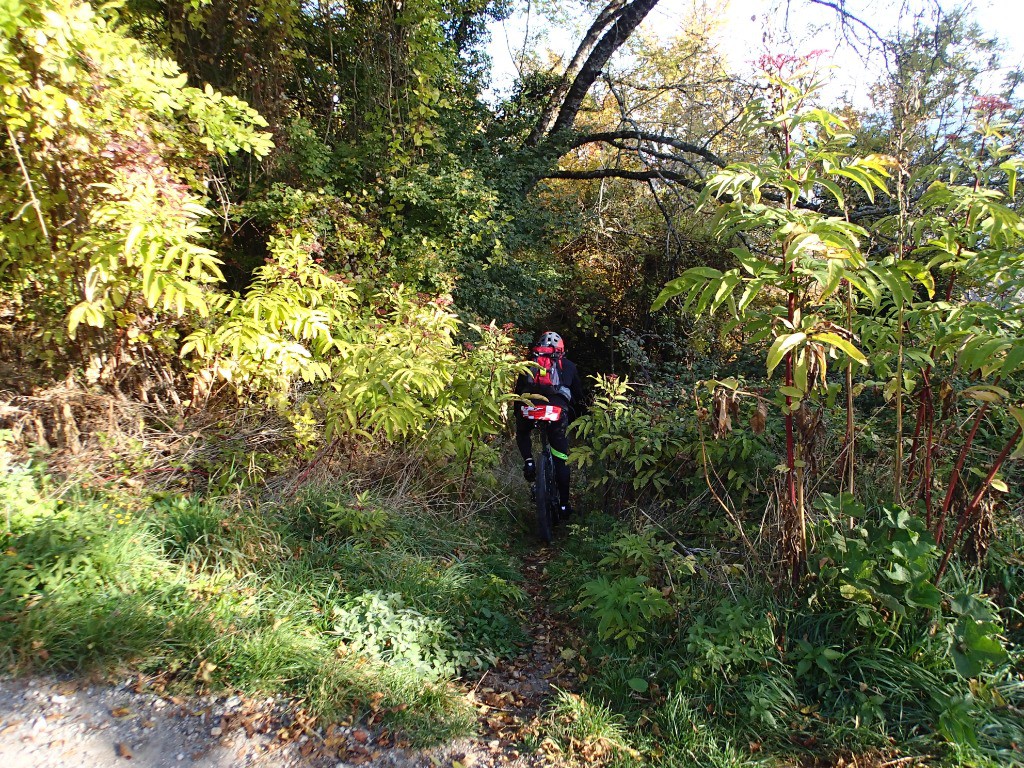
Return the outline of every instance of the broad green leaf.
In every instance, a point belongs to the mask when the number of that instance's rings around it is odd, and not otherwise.
[[[815,333],[812,339],[826,343],[841,350],[852,359],[861,364],[867,365],[867,358],[850,341],[834,333],[828,332],[822,333]]]
[[[807,338],[806,334],[802,332],[780,336],[776,338],[769,351],[767,358],[767,373],[769,377],[787,353],[795,348]]]
[[[1024,340],[1017,339],[1007,353],[1000,370],[1000,375],[1005,377],[1014,372],[1024,363]]]
[[[826,179],[819,178],[815,181],[829,191],[836,200],[836,202],[840,209],[845,208],[845,199],[841,187],[834,182]]]
[[[89,304],[86,302],[81,302],[71,309],[67,317],[68,331],[69,338],[75,339],[78,325],[80,325],[89,309]]]

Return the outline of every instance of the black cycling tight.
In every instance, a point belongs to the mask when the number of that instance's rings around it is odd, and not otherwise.
[[[566,462],[569,446],[568,438],[566,433],[567,419],[564,418],[557,422],[547,422],[542,428],[547,430],[548,441],[551,447],[561,507],[567,507],[569,503],[570,470]],[[532,458],[531,431],[538,423],[524,418],[517,410],[516,417],[516,439],[517,445],[524,460]]]

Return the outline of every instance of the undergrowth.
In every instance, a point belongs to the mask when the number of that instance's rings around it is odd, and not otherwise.
[[[491,542],[501,540],[479,516],[357,489],[343,481],[310,490],[289,501],[261,501],[247,492],[216,497],[171,493],[145,494],[114,487],[86,489],[72,484],[58,487],[44,473],[23,465],[0,466],[0,498],[7,513],[0,557],[0,660],[15,674],[44,669],[134,669],[180,687],[285,694],[303,700],[307,710],[328,722],[349,721],[370,715],[405,733],[413,743],[432,743],[470,731],[474,714],[447,682],[464,671],[483,668],[512,651],[522,635],[517,611],[526,598],[509,554]]]
[[[893,760],[916,763],[986,766],[1024,764],[1024,683],[1019,652],[1004,630],[1014,624],[1014,608],[1001,608],[987,592],[985,574],[954,569],[935,586],[931,585],[941,553],[916,519],[894,508],[864,508],[844,498],[842,524],[833,526],[827,509],[817,522],[812,572],[795,591],[773,582],[762,569],[742,559],[724,560],[720,551],[693,549],[649,523],[595,514],[575,529],[550,567],[555,601],[579,618],[578,670],[583,684],[578,701],[557,701],[546,733],[568,752],[576,745],[599,743],[601,731],[614,725],[616,749],[607,749],[601,760],[611,765],[635,765],[634,751],[649,765],[728,766],[832,762],[853,754],[870,765]],[[568,719],[579,729],[591,722],[590,737],[569,730]]]

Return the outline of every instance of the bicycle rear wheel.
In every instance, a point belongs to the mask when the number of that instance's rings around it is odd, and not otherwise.
[[[555,471],[555,467],[553,458],[549,450],[546,456],[547,464],[548,508],[549,512],[548,517],[551,522],[551,526],[556,527],[560,521],[560,500],[557,477]]]
[[[550,543],[552,539],[551,491],[554,484],[553,469],[550,455],[550,451],[545,440],[536,468],[535,493],[537,520],[537,536],[546,543]]]

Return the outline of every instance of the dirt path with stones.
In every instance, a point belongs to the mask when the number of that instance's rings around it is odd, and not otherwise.
[[[557,753],[541,742],[539,750],[524,754],[524,739],[537,745],[541,715],[555,688],[575,688],[574,672],[566,666],[568,626],[564,619],[553,612],[545,598],[546,567],[551,550],[540,550],[524,559],[525,587],[530,596],[529,637],[518,656],[498,664],[477,680],[460,684],[478,714],[479,736],[430,750],[408,750],[393,746],[386,732],[358,725],[347,727],[330,724],[325,728],[307,719],[298,703],[284,698],[250,699],[235,695],[182,697],[154,693],[145,679],[134,678],[118,684],[52,676],[0,680],[0,758],[3,768],[205,768],[342,768],[355,765],[376,768],[534,768],[560,765]]]
[[[578,684],[575,673],[567,662],[576,652],[569,648],[570,627],[566,618],[555,612],[546,598],[547,565],[553,553],[551,549],[542,549],[525,557],[523,563],[524,585],[530,599],[530,614],[525,626],[529,637],[520,654],[511,659],[503,660],[487,672],[467,690],[467,695],[478,711],[478,727],[481,743],[496,759],[492,765],[510,765],[518,761],[525,766],[559,765],[558,755],[543,742],[539,752],[526,756],[520,755],[519,746],[525,740],[540,741],[543,712],[556,693],[556,689],[573,690]]]

